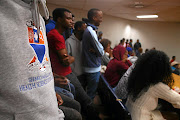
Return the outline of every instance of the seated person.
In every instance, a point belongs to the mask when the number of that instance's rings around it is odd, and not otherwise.
[[[64,120],[82,120],[82,117],[80,111],[81,113],[81,107],[79,103],[80,102],[75,101],[77,100],[71,99],[71,98],[66,96],[66,95],[60,93],[59,95],[56,91],[57,103],[58,101],[58,106],[63,112],[65,116]]]
[[[133,64],[135,63],[138,58],[138,57],[134,55],[136,54],[132,51],[130,55],[127,59]]]
[[[55,89],[56,93],[60,94],[61,93],[73,99],[74,99],[75,92],[75,88],[73,84],[70,83],[70,82],[66,77],[58,75],[54,73],[53,72],[54,79]]]
[[[140,56],[136,62],[134,68],[131,73],[128,79],[128,84],[127,88],[128,92],[128,98],[126,104],[126,106],[131,114],[132,120],[162,120],[166,119],[164,115],[160,111],[156,110],[158,103],[158,99],[160,98],[169,102],[176,108],[180,108],[180,95],[176,92],[171,89],[174,83],[174,81],[172,77],[172,71],[169,63],[169,59],[167,55],[163,52],[162,51],[150,50],[150,51]]]
[[[176,56],[172,56],[172,60],[171,58],[170,63],[174,62],[176,60]]]
[[[108,54],[104,54],[101,58],[101,65],[103,65],[107,66],[107,65],[109,62],[111,58],[113,58],[110,46],[111,46],[111,41],[107,39],[102,39],[100,43],[101,43],[104,48],[105,53],[106,53]]]
[[[140,46],[140,48],[138,48],[138,52],[136,54],[137,57],[139,57],[143,54],[143,50]]]
[[[128,57],[130,57],[133,51],[131,47],[127,46],[126,50],[128,51]]]
[[[171,66],[173,67],[171,67],[174,74],[180,75],[180,64],[177,62],[175,61],[171,63]]]
[[[128,60],[127,59],[128,52],[127,52],[126,48],[125,48],[121,45],[116,46],[113,50],[113,56],[114,58],[109,62],[106,70],[104,76],[110,85],[110,86],[114,88],[117,84],[122,76],[131,65],[132,65],[130,61]]]
[[[103,32],[101,31],[100,30],[97,34],[99,42],[100,41],[102,40]]]
[[[101,58],[101,71],[99,72],[104,73],[105,73],[106,69],[107,69],[107,65],[112,58],[113,58],[112,53],[111,46],[110,48],[111,44],[111,41],[107,39],[102,39],[100,42],[104,48],[105,53]]]
[[[115,94],[116,94],[118,98],[122,99],[123,101],[127,101],[126,100],[128,96],[128,92],[127,87],[128,83],[128,79],[130,75],[130,74],[132,71],[134,67],[134,64],[132,64],[123,76],[122,76],[114,90],[115,90]]]

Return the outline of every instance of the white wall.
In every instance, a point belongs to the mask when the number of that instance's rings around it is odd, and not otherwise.
[[[146,48],[150,49],[154,47],[159,50],[161,50],[167,53],[170,58],[174,55],[176,56],[178,62],[180,62],[180,53],[179,55],[180,49],[180,23],[157,22],[146,22],[132,21],[115,17],[107,15],[104,15],[102,24],[99,28],[100,31],[103,31],[103,37],[108,39],[112,41],[112,47],[113,47],[118,44],[120,39],[124,38],[128,39],[132,38],[134,43],[135,43],[137,39],[139,39],[142,45],[142,47],[145,51]],[[87,11],[84,11],[76,9],[69,8],[65,7],[68,9],[75,15],[75,20],[77,21],[82,19],[82,17],[86,17],[87,15]],[[52,11],[56,8],[59,7],[64,7],[62,6],[58,6],[51,4],[47,4],[51,16]]]
[[[142,44],[144,49],[147,48],[152,49],[150,48],[154,47],[159,50],[161,50],[167,53],[169,57],[172,57],[174,54],[177,58],[177,61],[180,62],[180,23],[176,23],[160,22],[137,22],[133,21],[132,31],[131,32],[132,38],[136,39],[139,38]]]

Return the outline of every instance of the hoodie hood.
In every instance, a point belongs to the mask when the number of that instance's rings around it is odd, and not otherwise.
[[[76,41],[80,42],[80,40],[78,40],[74,34],[73,32],[71,36],[70,37],[70,38]]]
[[[116,60],[121,61],[123,58],[124,53],[125,55],[126,50],[123,46],[120,45],[116,46],[113,50],[113,55],[114,59],[118,59]]]

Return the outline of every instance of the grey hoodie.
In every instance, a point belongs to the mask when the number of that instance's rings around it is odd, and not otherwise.
[[[28,4],[20,0],[0,0],[0,16],[1,20],[0,25],[0,120],[64,120],[64,115],[62,111],[58,109],[57,100],[55,95],[54,86],[54,81],[51,68],[49,56],[45,29],[44,22],[41,16],[39,18],[33,18],[34,14],[33,12],[35,9],[31,6],[35,6],[34,3]],[[39,40],[37,35],[38,33],[38,23],[39,25]],[[43,2],[43,0],[34,0],[37,2]],[[39,16],[37,9],[35,16]],[[36,20],[34,24],[36,26],[33,26],[33,21]],[[28,0],[24,0],[27,2]]]
[[[75,58],[75,62],[70,65],[73,72],[74,74],[75,72],[76,76],[82,75],[83,74],[82,61],[82,42],[76,38],[74,34],[72,34],[66,41],[66,48],[68,52],[68,54],[74,57]]]

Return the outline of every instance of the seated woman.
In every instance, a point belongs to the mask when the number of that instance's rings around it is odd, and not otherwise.
[[[174,83],[174,81],[172,77],[172,71],[169,63],[169,59],[165,53],[161,51],[151,50],[146,53],[140,56],[137,61],[136,60],[135,66],[130,75],[128,79],[128,84],[127,88],[128,92],[128,98],[126,104],[126,105],[128,109],[131,114],[132,120],[165,120],[160,111],[156,110],[155,110],[158,104],[158,100],[159,98],[167,101],[172,104],[175,108],[180,108],[180,95],[171,89]]]
[[[108,63],[107,68],[105,72],[104,76],[110,85],[110,86],[114,88],[116,86],[120,79],[129,67],[130,66],[132,65],[130,61],[128,60],[127,59],[128,52],[127,52],[126,48],[125,48],[121,45],[116,46],[113,50],[113,56],[114,58]]]
[[[110,46],[111,48],[111,41],[107,39],[102,39],[100,43],[101,43],[104,48],[105,53],[101,58],[101,65],[103,65],[107,66],[107,65],[109,62],[111,58],[113,58],[111,50]]]
[[[111,46],[111,41],[107,39],[103,39],[99,42],[101,43],[103,47],[105,52],[104,53],[104,54],[101,58],[101,71],[99,72],[104,73],[105,73],[105,71],[107,68],[107,64],[109,63],[110,59],[112,59],[113,58],[110,46]]]

